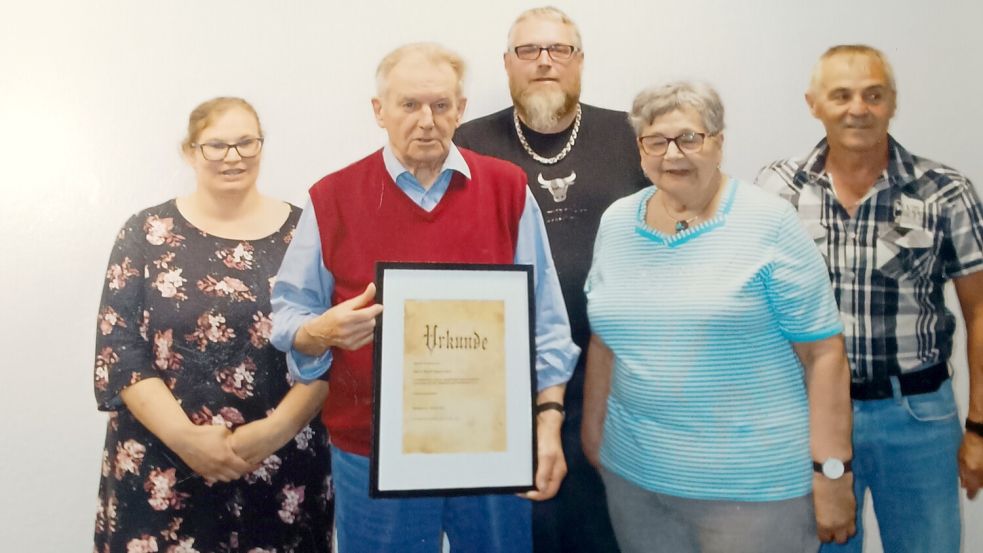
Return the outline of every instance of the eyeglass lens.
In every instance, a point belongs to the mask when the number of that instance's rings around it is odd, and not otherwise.
[[[207,160],[212,161],[224,160],[231,148],[235,148],[240,157],[245,158],[255,157],[259,152],[262,146],[262,140],[257,138],[249,138],[234,144],[229,144],[217,142],[212,142],[201,144],[200,147],[203,157]]]
[[[705,135],[702,133],[685,133],[672,138],[657,135],[642,137],[641,142],[644,150],[651,155],[664,155],[668,150],[669,143],[675,142],[678,148],[684,152],[691,153],[698,152],[702,147]]]
[[[514,50],[516,55],[519,59],[530,61],[538,58],[544,49],[553,60],[566,60],[570,59],[576,50],[575,46],[563,44],[554,44],[546,46],[541,46],[532,44],[516,46]]]

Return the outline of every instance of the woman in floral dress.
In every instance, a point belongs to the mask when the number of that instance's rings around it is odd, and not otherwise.
[[[241,98],[217,98],[201,104],[191,115],[182,153],[195,172],[197,184],[194,193],[145,210],[131,217],[119,231],[106,275],[98,320],[94,386],[99,409],[110,412],[103,462],[95,534],[94,552],[210,553],[240,551],[245,553],[330,551],[333,505],[326,432],[315,416],[327,393],[327,382],[293,383],[288,380],[285,358],[270,345],[270,289],[300,212],[296,207],[259,194],[256,185],[263,139],[256,111]]]

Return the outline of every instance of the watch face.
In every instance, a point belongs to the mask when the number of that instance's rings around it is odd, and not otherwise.
[[[840,459],[830,458],[823,463],[822,468],[823,475],[832,480],[838,479],[843,476],[845,469],[844,464]]]

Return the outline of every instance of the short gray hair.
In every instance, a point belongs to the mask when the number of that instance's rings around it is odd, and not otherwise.
[[[818,93],[821,83],[823,66],[826,61],[836,56],[864,56],[879,63],[883,67],[888,86],[895,95],[897,91],[893,68],[883,52],[871,46],[863,44],[842,44],[831,47],[825,51],[814,66],[810,79],[809,91],[814,94]]]
[[[657,118],[685,107],[693,107],[699,114],[707,133],[713,135],[720,133],[724,128],[724,107],[716,90],[708,84],[695,82],[680,81],[646,89],[639,93],[634,100],[631,111],[628,117],[637,137]]]
[[[529,9],[521,13],[512,24],[508,32],[506,50],[507,52],[517,45],[512,44],[513,33],[516,26],[526,19],[535,18],[550,19],[561,23],[568,26],[572,29],[574,37],[574,46],[579,50],[583,51],[581,35],[578,27],[574,21],[565,13],[556,7],[550,6],[543,6]]]
[[[380,97],[384,96],[388,83],[389,74],[397,64],[409,55],[420,55],[435,65],[445,63],[450,66],[455,73],[457,80],[457,93],[460,98],[463,94],[463,83],[466,71],[466,65],[463,59],[456,53],[436,43],[428,42],[418,42],[404,45],[394,50],[385,56],[378,65],[376,73],[377,93]]]

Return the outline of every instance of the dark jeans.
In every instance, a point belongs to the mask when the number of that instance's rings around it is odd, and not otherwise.
[[[597,472],[588,462],[581,449],[580,430],[582,415],[582,400],[574,395],[568,395],[565,403],[566,417],[561,433],[564,453],[568,467],[568,473],[556,497],[548,501],[533,503],[533,540],[535,553],[615,553],[619,551],[609,517],[603,482]],[[576,383],[571,382],[573,390]]]

